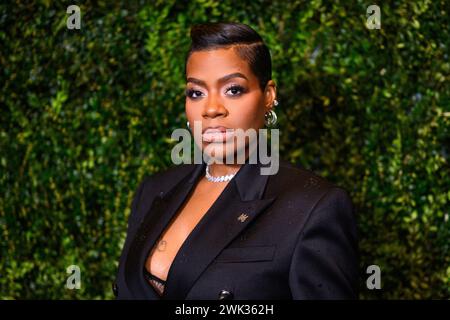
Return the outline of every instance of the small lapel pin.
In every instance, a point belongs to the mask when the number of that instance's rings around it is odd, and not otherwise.
[[[242,214],[237,218],[240,222],[244,222],[248,217],[248,215],[243,213],[244,214]]]

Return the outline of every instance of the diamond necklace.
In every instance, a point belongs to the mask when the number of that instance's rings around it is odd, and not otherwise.
[[[212,176],[209,171],[209,165],[207,165],[206,168],[206,172],[205,176],[208,181],[213,182],[226,182],[231,180],[235,175],[235,174],[226,175],[218,176]]]

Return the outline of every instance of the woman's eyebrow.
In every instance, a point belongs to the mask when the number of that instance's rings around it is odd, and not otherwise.
[[[234,73],[230,74],[229,74],[223,77],[218,80],[219,84],[221,82],[225,82],[230,79],[233,78],[239,77],[244,79],[247,80],[248,80],[246,76],[243,74],[239,72]]]
[[[239,77],[248,80],[248,78],[243,74],[239,72],[237,72],[235,73],[229,74],[218,79],[218,82],[221,83],[225,82],[230,79],[233,78]],[[207,87],[205,81],[196,78],[190,77],[188,79],[187,77],[187,82],[191,82],[199,85]]]

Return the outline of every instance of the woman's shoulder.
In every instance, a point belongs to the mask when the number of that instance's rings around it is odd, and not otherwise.
[[[155,173],[146,175],[141,181],[140,186],[146,189],[153,188],[157,188],[161,190],[167,189],[181,181],[185,177],[195,169],[195,165],[191,164],[183,164],[179,165],[173,166]]]
[[[292,163],[285,160],[280,160],[279,169],[278,173],[276,175],[278,179],[288,181],[297,185],[321,187],[327,188],[335,186],[335,184],[313,171],[305,168],[299,165],[292,164]]]
[[[287,161],[280,160],[279,169],[278,173],[273,178],[273,183],[280,186],[289,197],[297,197],[300,195],[306,195],[312,199],[314,198],[319,199],[328,194],[332,194],[333,193],[342,198],[350,198],[349,193],[345,188],[338,183],[333,182],[314,172],[301,166],[293,164]]]

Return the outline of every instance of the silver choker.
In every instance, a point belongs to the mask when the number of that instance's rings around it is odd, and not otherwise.
[[[226,182],[231,180],[235,175],[235,174],[226,175],[220,176],[212,176],[209,171],[209,165],[207,165],[206,168],[206,172],[205,176],[208,181],[213,182]]]

